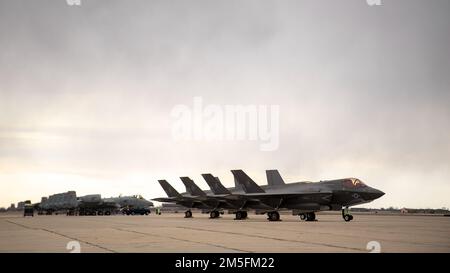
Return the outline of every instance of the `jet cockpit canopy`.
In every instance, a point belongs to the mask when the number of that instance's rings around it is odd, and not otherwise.
[[[348,178],[350,179],[345,179],[343,182],[343,186],[346,188],[363,188],[368,186],[365,184],[360,180],[356,178]]]

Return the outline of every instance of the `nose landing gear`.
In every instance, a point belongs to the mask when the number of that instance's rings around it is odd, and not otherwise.
[[[346,207],[342,209],[342,216],[344,220],[344,221],[348,222],[352,220],[353,220],[353,216],[349,213],[349,209],[350,208]]]

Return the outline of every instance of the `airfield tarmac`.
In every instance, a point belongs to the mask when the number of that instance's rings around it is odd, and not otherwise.
[[[379,243],[381,252],[450,252],[450,217],[436,216],[374,215],[361,215],[354,213],[355,219],[348,223],[343,221],[339,214],[317,214],[318,222],[304,222],[299,220],[298,216],[281,215],[282,222],[269,222],[264,215],[249,215],[249,219],[243,221],[233,220],[234,215],[225,214],[220,219],[209,219],[207,214],[194,213],[194,217],[186,220],[181,213],[169,213],[158,215],[152,214],[148,216],[61,216],[38,216],[25,218],[20,215],[0,214],[0,252],[71,252],[65,248],[70,241],[78,241],[81,246],[81,252],[243,252],[369,252],[366,247],[371,240]]]

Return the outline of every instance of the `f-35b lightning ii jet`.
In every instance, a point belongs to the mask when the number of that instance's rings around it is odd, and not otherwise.
[[[245,197],[252,197],[273,208],[273,211],[267,211],[268,219],[272,221],[276,221],[280,219],[278,211],[284,209],[293,210],[300,215],[301,220],[314,221],[316,217],[314,212],[326,210],[342,210],[344,221],[351,221],[354,217],[346,212],[348,207],[370,202],[384,195],[384,192],[368,186],[364,184],[361,180],[354,178],[349,178],[316,182],[300,182],[285,184],[277,170],[272,170],[266,171],[269,185],[261,187],[254,182],[250,177],[241,170],[233,170],[232,172],[237,183],[242,186],[246,194]]]
[[[348,207],[370,202],[384,195],[382,191],[365,185],[361,180],[354,178],[349,178],[316,182],[299,182],[286,184],[277,170],[266,170],[268,185],[260,186],[256,183],[242,170],[232,170],[235,181],[235,188],[225,188],[218,179],[210,174],[202,174],[212,191],[203,191],[188,177],[180,178],[186,187],[187,193],[180,194],[164,180],[159,181],[170,198],[158,198],[152,200],[164,202],[174,202],[189,208],[199,208],[209,210],[212,218],[217,218],[221,210],[226,209],[234,211],[238,220],[245,219],[250,208],[267,213],[269,221],[276,221],[280,220],[279,210],[290,210],[299,215],[301,220],[313,221],[317,218],[314,212],[328,210],[342,210],[342,216],[345,221],[351,221],[354,217],[348,213]],[[192,213],[189,209],[186,213],[186,217],[191,217]]]

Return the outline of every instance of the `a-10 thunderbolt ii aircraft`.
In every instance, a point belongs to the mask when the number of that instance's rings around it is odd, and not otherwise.
[[[152,199],[156,201],[177,203],[188,208],[198,208],[210,211],[211,218],[217,218],[221,210],[226,209],[234,211],[238,220],[245,219],[249,208],[267,213],[269,221],[280,221],[279,210],[293,210],[302,220],[313,221],[317,218],[314,212],[328,210],[342,210],[342,216],[345,221],[351,221],[354,217],[348,213],[348,207],[370,202],[384,195],[382,191],[365,185],[361,180],[354,178],[348,178],[315,182],[307,182],[285,183],[277,170],[266,170],[268,185],[260,186],[253,181],[243,170],[232,170],[235,181],[235,188],[225,188],[220,182],[218,178],[208,174],[202,174],[212,191],[203,191],[188,177],[180,178],[186,187],[186,193],[179,194],[166,180],[158,180],[170,198]],[[191,217],[193,213],[188,209],[185,217]]]
[[[122,207],[126,207],[127,206],[141,208],[149,207],[153,206],[153,203],[147,200],[140,195],[124,196],[119,195],[121,196],[115,197],[105,198],[102,200],[110,202],[114,202],[118,204]]]
[[[153,207],[153,203],[147,200],[140,195],[124,196],[119,195],[121,196],[117,197],[105,198],[104,201],[116,203],[120,205],[121,210],[123,214],[131,215],[137,214],[146,215],[150,214],[150,207]]]

